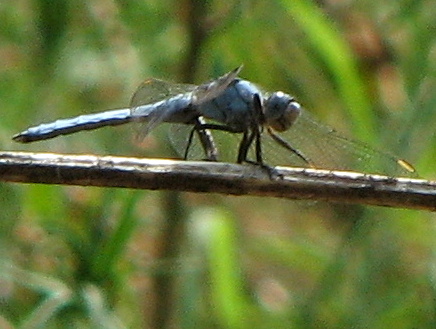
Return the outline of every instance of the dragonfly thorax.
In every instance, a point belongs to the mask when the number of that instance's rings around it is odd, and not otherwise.
[[[291,96],[280,91],[278,91],[270,95],[266,100],[264,106],[264,113],[266,125],[272,128],[277,131],[282,132],[288,130],[295,122],[300,114],[301,110],[301,105]]]

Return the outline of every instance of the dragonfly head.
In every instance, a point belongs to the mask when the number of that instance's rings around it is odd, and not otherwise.
[[[301,111],[301,106],[294,98],[289,95],[279,91],[271,94],[265,102],[264,111],[265,118],[266,124],[278,132],[282,132],[288,130],[297,119]]]

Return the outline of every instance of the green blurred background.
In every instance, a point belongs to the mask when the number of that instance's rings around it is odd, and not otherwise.
[[[436,328],[435,215],[428,212],[249,197],[95,188],[6,184],[0,184],[0,328],[432,328]],[[0,2],[0,142],[3,150],[169,157],[171,151],[160,142],[165,132],[158,130],[140,147],[135,145],[131,126],[107,128],[28,145],[13,143],[10,136],[33,124],[75,115],[126,106],[132,93],[143,79],[153,76],[180,82],[201,82],[222,74],[243,63],[242,76],[273,90],[290,91],[317,117],[345,134],[406,158],[416,166],[421,177],[435,180],[436,130],[436,6],[433,0],[268,1],[252,0],[231,1],[171,0],[135,1],[98,0],[84,1],[48,0],[17,0]]]

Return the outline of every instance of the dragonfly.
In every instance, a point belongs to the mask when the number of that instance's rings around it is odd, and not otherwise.
[[[281,91],[267,92],[255,84],[239,77],[242,65],[220,77],[199,85],[177,84],[153,78],[144,81],[134,94],[129,107],[73,117],[31,127],[12,137],[17,142],[26,143],[44,140],[85,130],[91,130],[107,126],[114,126],[132,122],[146,122],[140,134],[140,139],[144,138],[161,123],[171,123],[170,140],[177,152],[185,159],[198,158],[198,149],[202,150],[204,160],[220,161],[220,151],[235,148],[226,146],[220,149],[217,136],[233,134],[241,137],[235,156],[237,163],[254,163],[262,166],[273,165],[289,165],[332,170],[348,170],[395,176],[416,176],[415,168],[406,161],[384,151],[377,150],[365,143],[344,137],[334,129],[317,121],[294,97]]]

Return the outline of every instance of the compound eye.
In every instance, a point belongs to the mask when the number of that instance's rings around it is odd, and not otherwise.
[[[291,100],[279,116],[272,118],[269,121],[267,118],[267,124],[276,131],[281,132],[288,130],[294,123],[297,119],[301,112],[301,106],[298,102]]]

